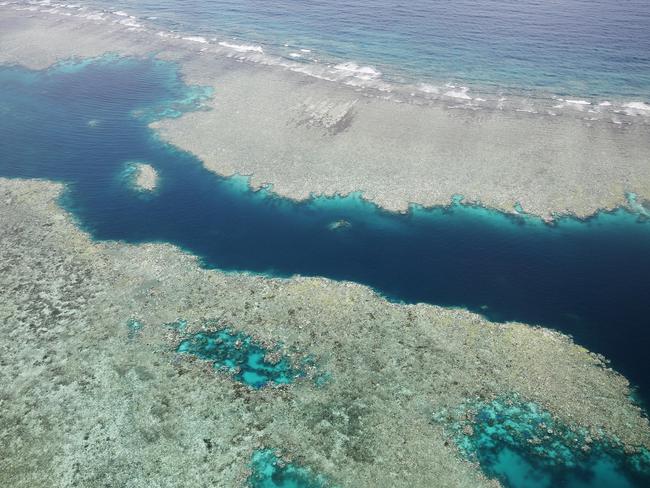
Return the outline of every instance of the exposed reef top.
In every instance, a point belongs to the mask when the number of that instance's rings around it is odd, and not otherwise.
[[[595,356],[560,333],[516,323],[495,324],[469,312],[426,305],[402,305],[388,302],[364,286],[315,278],[275,279],[201,269],[195,258],[167,244],[128,245],[118,242],[93,242],[56,204],[62,186],[44,181],[0,179],[0,264],[2,334],[0,380],[4,384],[0,424],[5,441],[0,447],[1,486],[51,486],[64,478],[88,488],[107,483],[117,486],[193,486],[196,479],[207,479],[215,486],[245,486],[252,454],[261,449],[279,447],[299,463],[332,480],[337,486],[448,487],[496,487],[477,467],[464,461],[441,427],[430,422],[433,415],[477,399],[488,400],[512,394],[536,403],[565,424],[616,436],[630,449],[650,443],[650,425],[629,397],[628,382]],[[182,361],[174,351],[180,337],[200,333],[205,319],[219,320],[262,344],[283,343],[284,347],[310,353],[333,378],[321,387],[308,380],[276,388],[250,389],[217,372],[208,361]]]
[[[133,163],[133,168],[134,172],[132,181],[135,188],[140,191],[151,192],[157,188],[158,184],[158,173],[151,165],[144,163]]]
[[[237,174],[252,175],[250,183],[255,189],[270,183],[277,194],[301,201],[312,195],[346,194],[357,191],[387,210],[404,211],[411,205],[445,206],[455,194],[463,194],[465,200],[514,214],[518,210],[548,219],[569,213],[584,218],[604,209],[628,206],[625,192],[635,192],[641,202],[650,197],[650,118],[643,115],[615,114],[613,119],[592,120],[598,113],[567,110],[556,115],[487,109],[469,110],[447,100],[425,105],[392,92],[374,92],[314,78],[281,67],[249,62],[260,53],[234,53],[218,43],[200,43],[178,37],[161,35],[141,24],[109,22],[90,16],[64,16],[54,13],[12,10],[11,6],[0,6],[0,61],[39,69],[71,57],[88,58],[109,52],[137,56],[155,53],[159,58],[179,62],[186,81],[214,88],[214,97],[204,104],[210,109],[152,123],[165,139],[197,155],[209,169],[226,176]]]

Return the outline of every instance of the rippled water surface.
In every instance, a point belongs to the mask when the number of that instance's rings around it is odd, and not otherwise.
[[[309,61],[351,61],[361,65],[372,65],[394,80],[404,79],[430,81],[438,86],[448,82],[527,93],[534,96],[551,93],[561,96],[618,98],[650,102],[650,2],[643,0],[437,0],[352,0],[346,1],[262,0],[126,0],[117,4],[103,0],[93,0],[85,3],[113,10],[119,9],[181,32],[201,35],[237,37],[242,42],[263,43],[265,50]]]

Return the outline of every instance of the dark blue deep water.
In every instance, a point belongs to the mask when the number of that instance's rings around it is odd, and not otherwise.
[[[223,179],[205,170],[197,159],[160,141],[146,125],[152,118],[190,108],[203,91],[184,87],[173,65],[150,61],[105,59],[83,65],[68,65],[42,72],[7,67],[0,69],[0,176],[39,177],[68,183],[63,203],[95,238],[140,242],[161,241],[173,243],[201,257],[206,266],[229,270],[245,270],[279,276],[316,275],[368,284],[392,299],[464,307],[498,321],[516,320],[553,327],[573,335],[579,343],[612,359],[613,365],[639,385],[642,395],[650,393],[650,363],[646,357],[650,346],[650,225],[623,211],[601,215],[586,222],[566,218],[552,227],[531,218],[510,217],[488,210],[457,205],[430,210],[414,209],[407,215],[385,213],[358,197],[319,199],[297,204],[262,192],[249,192],[242,181]],[[161,174],[157,193],[145,197],[125,183],[125,168],[133,161],[150,163]],[[331,224],[341,220],[350,223],[333,229]]]

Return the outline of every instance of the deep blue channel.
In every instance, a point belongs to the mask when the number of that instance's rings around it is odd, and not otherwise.
[[[367,284],[392,299],[464,307],[498,321],[514,320],[553,327],[573,335],[577,342],[612,359],[614,366],[637,384],[645,397],[650,391],[649,333],[650,317],[650,224],[625,211],[603,214],[584,222],[568,218],[551,227],[533,218],[513,217],[481,208],[458,205],[430,210],[414,208],[407,216],[384,212],[357,196],[294,203],[265,191],[249,192],[242,180],[221,178],[204,169],[198,159],[159,140],[147,125],[153,118],[193,107],[192,97],[202,92],[185,87],[174,65],[148,60],[107,59],[79,65],[67,65],[40,72],[11,67],[0,68],[0,176],[44,178],[68,183],[63,203],[94,238],[142,242],[161,241],[173,243],[201,257],[207,267],[258,272],[276,276],[315,275]],[[124,170],[133,161],[150,163],[162,178],[157,193],[146,197],[125,183]],[[332,229],[332,223],[342,220],[349,224]]]

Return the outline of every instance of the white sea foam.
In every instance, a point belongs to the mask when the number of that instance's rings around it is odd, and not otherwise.
[[[238,52],[256,52],[262,54],[264,52],[262,46],[256,45],[236,44],[224,41],[218,43],[220,46],[232,49]]]
[[[183,40],[185,40],[193,42],[204,43],[208,43],[207,39],[201,36],[185,36],[187,37],[182,37]]]
[[[439,94],[441,90],[437,87],[430,84],[422,83],[421,83],[417,85],[417,89],[422,92],[424,93],[431,94]]]
[[[141,24],[137,22],[136,21],[134,17],[130,17],[119,21],[120,24],[130,27],[142,27],[142,24]]]
[[[105,19],[104,14],[100,13],[92,13],[83,15],[81,16],[89,20],[103,20]]]
[[[585,107],[591,106],[591,102],[585,100],[569,99],[565,100],[561,98],[556,99],[562,103],[553,106],[553,108],[568,108],[579,111],[584,111]]]
[[[636,116],[650,116],[650,104],[643,102],[637,101],[629,102],[622,105],[624,111],[627,115]]]
[[[381,91],[389,92],[393,89],[391,85],[381,80],[378,73],[374,68],[365,67],[374,70],[371,72],[365,70],[361,72],[357,69],[351,69],[353,66],[347,66],[341,69],[341,66],[335,66],[319,64],[317,62],[309,63],[303,63],[286,60],[286,58],[282,58],[277,60],[272,57],[255,60],[263,64],[280,66],[288,70],[315,78],[321,79],[334,82],[340,82],[352,86],[363,88],[372,88]],[[349,64],[356,66],[354,62]]]
[[[448,85],[448,87],[452,89],[445,92],[444,95],[448,97],[453,98],[467,100],[471,100],[471,97],[467,93],[469,89],[466,87],[458,87],[458,88],[453,85]]]
[[[362,80],[372,80],[377,78],[381,76],[381,72],[380,72],[371,66],[360,66],[354,62],[347,62],[343,63],[340,63],[334,66],[335,70],[347,76],[352,76],[358,78]]]
[[[443,97],[454,100],[459,108],[463,104],[472,109],[490,107],[502,110],[516,110],[537,113],[547,113],[552,104],[552,100],[512,98],[508,100],[504,98],[499,100],[496,93],[486,99],[470,96],[470,88],[450,83],[440,86],[422,82],[410,85],[386,81],[375,67],[361,64],[353,61],[332,62],[328,64],[327,59],[320,63],[310,55],[311,49],[296,46],[281,53],[266,53],[261,45],[246,44],[234,38],[219,42],[217,38],[210,38],[211,42],[235,52],[226,55],[265,65],[277,66],[312,77],[345,84],[363,89],[367,88],[383,92],[391,92],[390,99],[399,103],[401,94],[414,97],[421,96],[423,100],[433,100]],[[172,31],[162,30],[154,24],[148,24],[156,17],[145,17],[143,21],[121,10],[115,11],[92,9],[75,4],[51,0],[40,0],[25,2],[12,2],[0,0],[0,6],[6,6],[18,10],[40,11],[44,14],[64,16],[73,16],[91,21],[101,21],[124,26],[129,30],[150,31],[152,35],[170,39],[182,39],[203,45],[199,51],[209,51],[213,49],[208,40],[203,36],[177,34]],[[606,118],[616,123],[628,123],[635,117],[650,117],[650,101],[613,102],[605,101],[591,103],[586,100],[554,97],[555,107],[563,113],[574,112],[578,114],[588,112],[596,117]],[[291,44],[286,42],[285,47],[289,48]]]
[[[622,107],[635,110],[650,111],[650,104],[648,104],[644,102],[629,102],[625,104]]]

